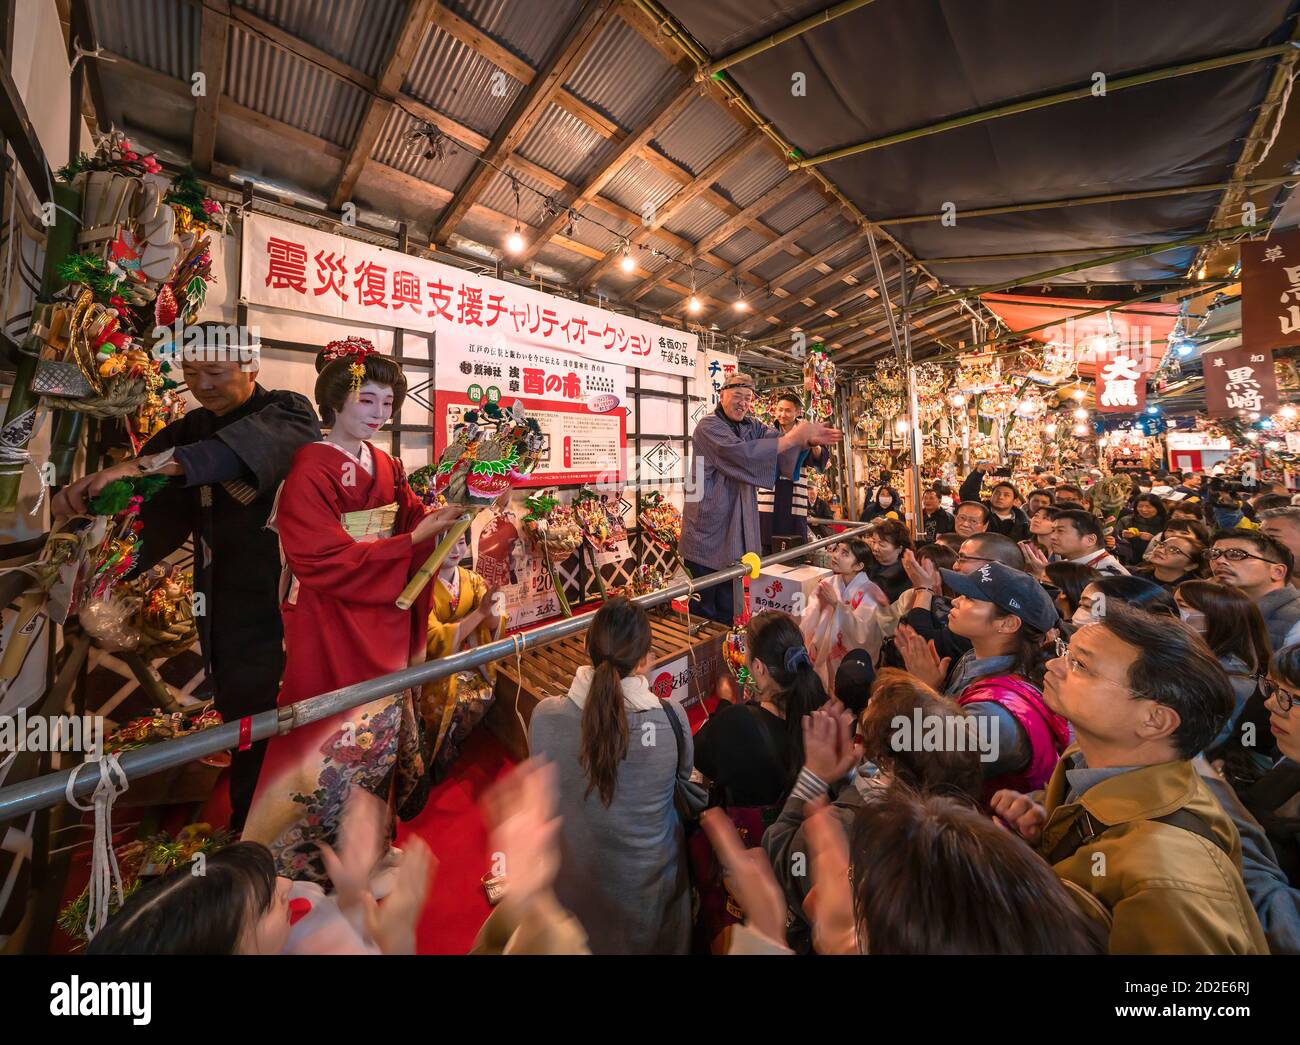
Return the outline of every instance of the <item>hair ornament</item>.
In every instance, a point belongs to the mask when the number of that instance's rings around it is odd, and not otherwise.
[[[349,395],[359,392],[364,379],[365,370],[364,361],[367,356],[378,352],[371,340],[355,335],[346,338],[333,341],[325,346],[323,356],[327,363],[342,359],[350,359],[349,370],[352,379],[349,389]]]

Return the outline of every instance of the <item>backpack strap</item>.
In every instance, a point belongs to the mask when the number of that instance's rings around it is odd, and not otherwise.
[[[1099,837],[1116,825],[1106,824],[1094,818],[1086,810],[1082,810],[1065,834],[1046,857],[1048,863],[1054,865],[1072,856],[1076,851]],[[1205,839],[1227,854],[1232,855],[1207,823],[1198,815],[1185,808],[1181,808],[1161,817],[1147,818],[1148,822],[1164,824],[1182,829]]]
[[[680,779],[680,769],[685,741],[682,726],[676,715],[674,705],[669,701],[663,698],[659,698],[660,703],[668,718],[670,726],[674,735],[677,752],[677,769],[674,775]]]

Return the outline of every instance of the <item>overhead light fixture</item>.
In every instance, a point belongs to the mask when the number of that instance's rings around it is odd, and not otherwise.
[[[1076,437],[1083,437],[1087,435],[1089,430],[1085,424],[1080,423],[1075,425],[1072,430],[1072,434]]]
[[[1044,427],[1044,434],[1050,438],[1056,435],[1058,426],[1053,422],[1049,422]]]
[[[688,304],[688,311],[692,314],[697,314],[701,311],[702,307],[700,300],[696,295],[692,294],[689,299]]]
[[[905,434],[908,429],[908,420],[904,417],[899,417],[895,423],[895,431],[899,434]]]
[[[949,398],[949,402],[952,407],[959,409],[965,406],[967,402],[967,397],[963,394],[958,392],[953,394]]]
[[[524,250],[525,244],[519,227],[517,225],[513,232],[510,233],[506,240],[505,245],[506,250],[512,254],[519,254]]]
[[[1289,404],[1284,406],[1283,406],[1279,412],[1283,418],[1291,419],[1297,417],[1297,410],[1295,406]]]
[[[623,253],[619,263],[623,272],[630,273],[635,269],[635,262],[630,253],[630,241],[624,240]]]
[[[1077,402],[1082,402],[1086,395],[1086,392],[1080,387],[1076,387],[1071,393],[1071,397]]]
[[[748,303],[745,299],[743,290],[741,287],[738,277],[735,281],[737,292],[737,296],[733,304],[735,311],[745,313],[749,307]]]

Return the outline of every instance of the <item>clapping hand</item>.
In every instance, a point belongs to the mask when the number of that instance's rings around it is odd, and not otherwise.
[[[1045,808],[1034,801],[1028,796],[1012,790],[1002,790],[995,793],[990,802],[990,807],[998,821],[1021,836],[1028,844],[1035,845],[1040,840],[1047,818]]]
[[[803,717],[802,724],[805,755],[804,766],[824,782],[833,783],[842,779],[862,760],[862,748],[854,743],[854,716],[836,700],[831,700],[828,704]]]
[[[907,671],[925,684],[938,691],[942,691],[949,667],[951,663],[951,658],[940,658],[934,643],[925,639],[909,625],[900,623],[895,634],[895,645],[899,652],[903,656]]]
[[[354,786],[347,797],[337,837],[338,852],[326,843],[319,843],[323,865],[333,885],[339,909],[345,911],[362,904],[369,895],[371,876],[381,855],[386,804],[378,797],[361,787]]]
[[[724,812],[715,808],[701,813],[700,822],[724,870],[727,886],[744,912],[747,926],[764,937],[782,946],[786,945],[787,900],[774,875],[765,852],[761,847],[746,849],[734,824]]]
[[[385,954],[415,954],[416,939],[415,930],[437,871],[438,862],[425,842],[416,835],[406,840],[392,889],[382,902],[377,904],[368,891],[364,897],[367,932]]]
[[[823,796],[808,804],[809,813],[803,824],[810,851],[812,886],[804,901],[804,910],[811,924],[814,948],[818,954],[858,954],[847,841],[843,828],[830,812],[827,800]]]
[[[929,560],[920,560],[910,548],[903,553],[903,567],[913,586],[919,589],[927,589],[936,594],[941,590],[941,576],[938,566]]]
[[[1042,580],[1046,575],[1046,567],[1048,563],[1048,558],[1035,541],[1021,541],[1019,545],[1025,561],[1025,571],[1037,579]]]
[[[534,757],[522,763],[490,789],[483,799],[484,817],[489,829],[489,848],[503,860],[506,885],[502,906],[510,908],[515,919],[520,918],[538,902],[549,899],[560,862],[558,837],[560,821],[555,812],[558,787],[556,767]]]

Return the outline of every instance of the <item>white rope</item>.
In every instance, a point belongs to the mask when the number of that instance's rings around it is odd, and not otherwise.
[[[27,446],[35,437],[49,411],[40,411],[34,406],[30,411],[36,415],[31,431],[26,436],[26,440],[24,445],[7,442],[4,437],[4,433],[0,431],[0,466],[17,465],[20,472],[33,462]],[[27,514],[34,517],[44,503],[50,484],[46,469],[37,468],[40,485],[37,499],[33,507]]]
[[[118,907],[126,903],[119,868],[112,842],[111,818],[113,802],[128,790],[129,780],[119,764],[116,754],[109,753],[89,765],[98,765],[100,780],[88,804],[80,804],[75,795],[75,785],[80,770],[87,762],[77,766],[69,778],[64,796],[69,805],[83,811],[93,810],[95,818],[91,873],[88,885],[88,908],[85,929],[87,939],[92,939],[107,921],[111,891],[116,888]]]
[[[521,700],[523,685],[522,658],[525,642],[523,634],[517,632],[510,635],[516,661],[516,690],[515,713],[521,727],[521,733],[525,751],[531,754],[527,726],[524,721],[521,711]]]

